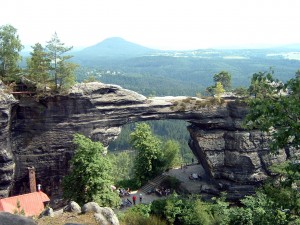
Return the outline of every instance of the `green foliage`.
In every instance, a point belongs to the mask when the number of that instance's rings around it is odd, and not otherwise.
[[[262,224],[269,225],[284,225],[288,224],[287,214],[279,208],[277,208],[273,201],[264,193],[258,191],[255,196],[247,196],[240,201],[245,207],[235,207],[231,208],[229,216],[230,220],[229,224],[249,224],[258,225]]]
[[[214,202],[215,203],[211,205],[211,213],[214,219],[215,224],[226,225],[229,223],[229,204],[230,203],[226,202],[226,193],[221,193],[221,197],[218,198],[214,197],[212,199]]]
[[[141,186],[140,182],[134,178],[129,178],[131,179],[126,179],[120,180],[116,182],[116,186],[120,187],[129,188],[132,190],[136,190],[140,188]]]
[[[217,83],[220,82],[225,90],[228,91],[231,87],[231,75],[226,71],[222,71],[218,73],[213,76],[214,81],[217,87]]]
[[[210,96],[214,96],[215,92],[215,85],[213,86],[208,86],[205,91],[206,91],[206,93]]]
[[[178,142],[173,140],[167,140],[167,141],[163,143],[162,147],[163,151],[163,156],[165,167],[165,169],[169,169],[181,165],[182,161],[180,155],[180,146]]]
[[[210,204],[205,203],[197,199],[189,206],[186,205],[186,206],[183,211],[180,219],[184,225],[193,225],[195,224],[208,225],[212,224],[213,218],[210,211],[211,211]]]
[[[25,212],[23,208],[21,208],[21,205],[19,200],[17,198],[17,207],[18,208],[14,209],[14,214],[19,215],[25,216]]]
[[[277,179],[270,181],[262,187],[262,191],[272,200],[277,207],[287,210],[294,215],[300,215],[300,194],[298,190],[300,178],[300,166],[298,163],[291,161],[287,161],[280,164],[276,164],[271,167],[272,172],[277,173]]]
[[[274,204],[277,208],[279,208],[287,210],[291,213],[293,214],[300,215],[300,196],[297,190],[291,187],[286,187],[279,185],[269,184],[267,184],[263,186],[263,191]]]
[[[111,189],[112,182],[110,174],[111,166],[110,162],[105,155],[105,150],[103,146],[100,142],[94,142],[80,134],[75,134],[73,142],[76,146],[75,154],[71,160],[71,172],[63,179],[64,197],[69,200],[73,200],[81,204],[92,201],[96,202],[103,206],[109,206],[116,207],[119,203],[119,195]]]
[[[167,225],[167,223],[163,220],[156,216],[151,215],[150,217],[144,217],[140,214],[139,213],[128,210],[123,214],[119,214],[118,216],[121,225],[160,225]]]
[[[206,89],[206,93],[211,96],[217,95],[216,96],[217,98],[220,103],[220,95],[224,93],[224,92],[229,90],[231,86],[231,76],[228,72],[224,71],[221,71],[213,76],[213,79],[215,83],[213,86],[208,86]]]
[[[151,209],[151,213],[167,220],[169,224],[179,224],[186,225],[203,224],[207,225],[212,224],[217,224],[212,214],[212,203],[206,203],[200,200],[199,196],[192,196],[189,198],[184,198],[179,196],[175,193],[171,194],[167,199],[161,200],[157,200],[152,203]]]
[[[152,131],[149,125],[145,123],[141,123],[137,124],[136,128],[131,134],[131,141],[133,148],[137,150],[137,154],[134,163],[134,178],[142,184],[160,174],[164,171],[176,165],[181,165],[181,160],[179,152],[179,145],[177,141],[169,140],[164,143],[157,137],[152,134]]]
[[[164,210],[166,206],[166,201],[168,200],[164,199],[157,199],[159,200],[154,200],[151,204],[151,214],[155,215],[159,217],[163,218],[165,217],[164,212]]]
[[[163,187],[173,190],[178,190],[179,187],[181,183],[181,181],[174,177],[171,177],[169,176],[163,180],[161,184]]]
[[[181,216],[182,212],[183,207],[184,209],[184,204],[181,198],[178,198],[178,195],[175,193],[173,193],[166,201],[166,203],[164,209],[164,216],[165,216],[167,221],[171,224],[173,224],[178,217]]]
[[[152,134],[150,126],[144,123],[139,123],[141,124],[137,124],[135,131],[131,133],[131,141],[133,148],[137,150],[137,155],[134,163],[134,167],[135,179],[141,182],[141,184],[145,184],[148,180],[153,178],[162,172],[164,168],[163,162],[162,158],[163,154],[161,150],[161,141],[156,137]]]
[[[151,212],[152,204],[151,203],[149,204],[140,204],[133,207],[127,210],[124,214],[118,215],[118,216],[120,220],[121,224],[141,225],[153,225],[151,224],[158,225],[166,225],[166,222],[161,219],[155,215],[151,215],[150,212]]]
[[[128,210],[132,210],[130,211],[135,212],[143,216],[143,217],[147,217],[146,218],[150,216],[151,206],[151,204],[140,204],[136,205]]]
[[[48,59],[49,58],[51,62],[51,66],[50,68],[54,77],[54,85],[55,91],[62,91],[69,88],[70,86],[74,84],[75,80],[75,69],[77,68],[77,64],[76,64],[66,61],[73,57],[71,55],[67,55],[65,54],[73,48],[71,47],[66,47],[64,46],[65,44],[61,42],[56,33],[55,32],[50,41],[48,41],[46,47],[48,55]]]
[[[135,156],[135,152],[133,151],[123,151],[119,152],[113,152],[108,154],[109,159],[112,164],[112,168],[110,172],[112,178],[117,187],[124,187],[125,189],[130,188],[131,190],[135,190],[138,189],[140,184],[134,178],[134,173],[133,169]]]
[[[249,94],[248,89],[247,89],[243,87],[238,87],[234,89],[233,92],[236,96],[245,97],[249,96]]]
[[[21,71],[18,65],[21,59],[21,58],[20,54],[19,54],[23,47],[20,40],[18,35],[17,34],[17,29],[10,25],[5,25],[0,27],[0,77],[4,82],[9,83],[18,80],[18,75]]]
[[[107,156],[112,164],[112,168],[110,172],[110,173],[112,177],[115,182],[118,182],[122,180],[127,180],[133,178],[133,164],[135,156],[134,151],[122,151],[120,152],[113,152],[108,154]]]
[[[216,84],[215,91],[214,90],[216,97],[217,100],[220,104],[221,100],[221,96],[225,91],[221,82],[217,82]]]
[[[299,75],[283,84],[277,80],[273,79],[272,72],[266,73],[258,73],[253,75],[250,88],[249,89],[254,98],[250,98],[248,103],[250,107],[250,111],[246,118],[246,126],[251,129],[256,128],[269,133],[272,137],[270,144],[271,149],[276,151],[280,148],[293,147],[299,150],[300,144],[300,99],[300,80]]]
[[[28,78],[32,81],[37,83],[45,93],[46,87],[49,85],[50,81],[50,76],[49,72],[50,66],[50,60],[47,55],[46,51],[41,44],[37,43],[32,47],[34,51],[30,53],[31,57],[27,59],[27,64]]]

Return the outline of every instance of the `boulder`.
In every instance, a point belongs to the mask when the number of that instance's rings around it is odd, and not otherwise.
[[[98,222],[97,218],[102,218],[103,217],[98,217],[99,215],[99,214],[103,216],[110,225],[119,225],[119,221],[117,217],[112,209],[108,207],[100,207],[100,211],[99,213],[95,213],[95,217]]]
[[[92,212],[97,213],[101,213],[101,207],[95,202],[91,202],[84,204],[82,208],[82,213],[87,213]]]
[[[13,214],[6,212],[0,212],[0,225],[37,225],[33,220],[24,216],[21,216]]]
[[[93,202],[88,202],[90,203],[86,203],[82,208],[82,212],[85,213],[95,212],[94,213],[94,215],[97,222],[102,225],[119,225],[119,221],[117,217],[112,209],[108,207],[100,207],[97,203]]]
[[[52,208],[50,207],[46,208],[40,215],[39,218],[41,218],[47,216],[54,217],[54,213]]]
[[[63,211],[68,212],[81,213],[81,208],[78,203],[74,202],[76,201],[72,201],[65,207],[64,207]]]

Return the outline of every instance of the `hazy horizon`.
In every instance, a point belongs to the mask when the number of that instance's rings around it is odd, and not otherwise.
[[[300,33],[297,28],[300,23],[298,12],[300,1],[296,0],[254,0],[250,1],[230,0],[225,1],[219,0],[204,1],[200,0],[188,0],[184,2],[180,0],[148,1],[129,0],[125,1],[111,0],[88,0],[84,2],[77,0],[50,0],[39,1],[35,0],[21,1],[15,0],[3,1],[1,6],[0,25],[10,24],[16,28],[23,45],[31,46],[38,42],[44,45],[56,31],[61,41],[67,45],[81,48],[91,46],[111,37],[120,37],[126,40],[149,48],[165,50],[187,50],[213,48],[250,48],[278,46],[300,43]]]

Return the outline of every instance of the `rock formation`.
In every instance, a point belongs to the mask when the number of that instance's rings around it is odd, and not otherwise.
[[[118,86],[94,82],[92,83],[78,84],[73,87],[69,94],[65,95],[50,96],[38,99],[22,96],[16,105],[15,100],[1,90],[0,97],[1,126],[0,131],[0,175],[1,179],[0,188],[0,196],[7,196],[10,189],[12,194],[26,192],[28,176],[27,167],[34,166],[36,170],[37,183],[41,183],[43,188],[46,193],[53,196],[58,192],[63,176],[68,172],[68,162],[72,156],[74,149],[72,142],[72,136],[76,133],[81,133],[108,146],[109,142],[117,137],[123,124],[139,121],[166,119],[178,119],[190,122],[188,129],[191,135],[190,145],[195,155],[203,165],[207,173],[221,188],[232,189],[233,194],[243,190],[247,190],[259,181],[265,179],[268,175],[267,166],[274,160],[285,160],[285,155],[272,159],[264,143],[264,135],[257,131],[245,131],[241,126],[241,122],[247,112],[247,107],[228,99],[221,105],[206,105],[204,99],[181,97],[165,97],[147,98],[132,91],[124,89]]]
[[[8,94],[8,92],[6,88],[0,80],[0,196],[7,196],[9,189],[11,186],[13,181],[15,165],[13,158],[13,155],[11,145],[12,144],[11,139],[11,109],[17,102],[12,95]]]

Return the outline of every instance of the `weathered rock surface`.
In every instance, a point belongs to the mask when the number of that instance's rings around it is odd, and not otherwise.
[[[13,155],[11,145],[12,145],[11,138],[11,109],[17,102],[13,96],[9,94],[2,82],[0,80],[0,197],[7,196],[8,193],[11,187],[11,184],[13,180],[15,165],[15,163],[13,159]]]
[[[66,212],[82,213],[81,212],[81,208],[78,203],[77,203],[73,201],[72,201],[65,207],[64,207],[63,211]]]
[[[119,221],[117,217],[111,208],[105,207],[100,207],[97,203],[93,202],[90,202],[83,205],[82,210],[83,213],[94,213],[95,218],[98,223],[98,224],[107,225],[119,225]]]
[[[0,225],[36,225],[36,223],[31,219],[27,217],[23,216],[16,215],[6,212],[0,212]]]
[[[72,141],[73,134],[80,133],[99,141],[106,145],[118,135],[123,124],[139,121],[165,119],[178,119],[190,122],[188,129],[191,135],[190,146],[197,158],[203,165],[208,175],[223,187],[228,189],[233,187],[236,194],[239,186],[244,190],[245,185],[251,186],[264,179],[268,176],[267,166],[274,160],[285,160],[286,156],[283,152],[280,157],[273,158],[269,155],[264,140],[264,135],[257,131],[245,131],[241,125],[243,119],[247,112],[247,108],[237,103],[233,100],[228,100],[221,106],[179,109],[173,105],[177,102],[186,99],[186,97],[158,97],[149,99],[132,91],[124,89],[118,86],[95,82],[75,85],[68,95],[62,96],[51,96],[38,100],[28,97],[22,97],[17,105],[14,99],[1,102],[0,107],[1,119],[0,138],[0,171],[2,196],[6,196],[10,187],[13,194],[22,193],[27,191],[28,174],[27,167],[32,166],[36,168],[37,183],[41,183],[45,192],[51,196],[55,195],[59,190],[63,176],[67,173],[69,161],[73,154],[74,148]],[[200,102],[204,100],[194,98]]]
[[[46,216],[53,217],[55,216],[54,213],[53,209],[50,207],[46,208],[39,216],[39,218],[46,217]]]

